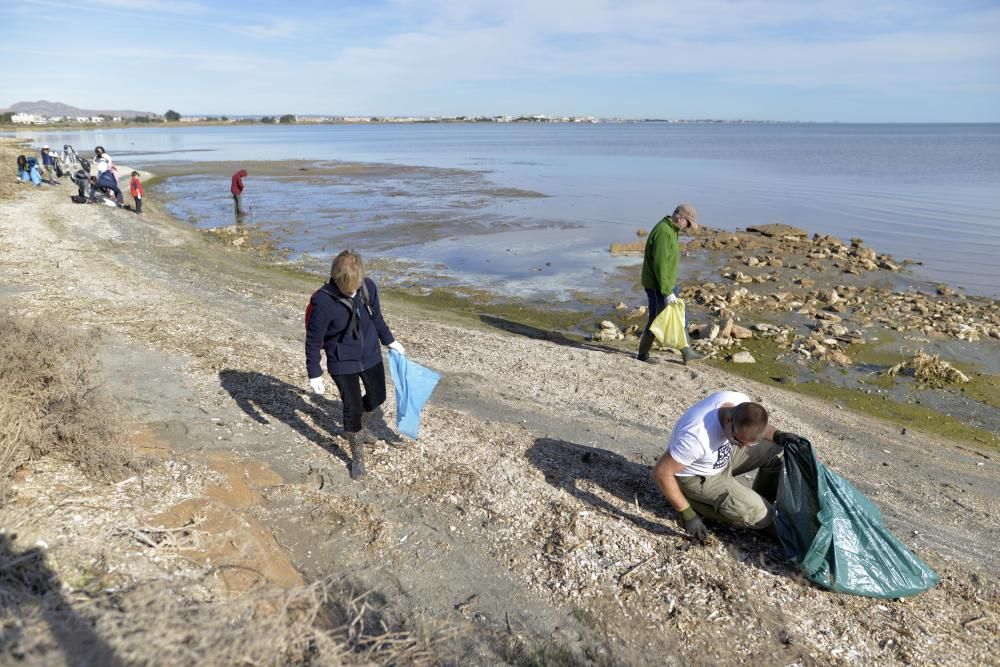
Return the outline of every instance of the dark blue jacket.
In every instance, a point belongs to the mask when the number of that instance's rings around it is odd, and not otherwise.
[[[361,289],[355,294],[352,301],[359,326],[353,328],[351,310],[336,297],[346,298],[332,280],[312,295],[307,311],[305,349],[308,378],[314,378],[322,375],[320,350],[325,350],[327,358],[327,367],[331,375],[340,375],[360,373],[382,362],[380,343],[388,346],[395,340],[383,318],[376,286],[371,279],[365,277],[369,298],[370,315],[363,302]]]
[[[117,190],[118,186],[113,173],[109,169],[100,174],[97,180],[97,186],[100,188],[107,188]]]

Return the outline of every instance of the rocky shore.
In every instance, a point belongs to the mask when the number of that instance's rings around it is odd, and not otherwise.
[[[898,401],[911,404],[928,390],[938,390],[938,401],[949,388],[960,390],[972,377],[984,394],[1000,387],[1000,369],[994,361],[1000,348],[1000,305],[993,299],[968,297],[948,285],[921,282],[906,275],[910,262],[876,252],[860,239],[842,240],[782,224],[753,226],[739,232],[702,229],[681,246],[686,257],[700,257],[718,272],[682,280],[682,296],[687,307],[691,345],[722,366],[762,379],[768,373],[784,384],[814,380],[844,386],[843,377],[850,377],[857,386],[880,376],[879,393],[893,385],[886,370],[909,359],[946,352],[954,363],[963,364],[967,373],[951,373],[952,363],[939,359],[940,372],[931,377],[928,364],[918,382],[905,386],[911,370],[899,377]],[[646,322],[646,306],[618,303],[618,321],[605,320],[592,336],[595,342],[635,344]],[[941,409],[975,423],[978,433],[963,433],[963,437],[999,446],[1000,405],[989,398],[963,410],[959,405]],[[612,254],[641,254],[642,241],[611,246]],[[737,366],[764,362],[769,366],[755,373]],[[830,376],[824,368],[839,368],[839,378]]]
[[[309,295],[323,278],[255,257],[230,238],[218,239],[169,218],[149,187],[143,215],[106,207],[73,205],[68,186],[39,189],[0,185],[0,299],[17,317],[58,317],[67,327],[95,332],[108,386],[129,420],[137,465],[115,484],[94,483],[57,457],[31,460],[10,479],[8,503],[0,509],[5,546],[16,559],[29,553],[54,583],[19,608],[0,600],[3,626],[17,631],[0,635],[0,655],[24,664],[69,664],[97,641],[107,657],[150,664],[182,658],[211,664],[212,649],[235,635],[249,654],[257,636],[281,636],[285,647],[320,647],[335,629],[346,650],[330,664],[944,664],[989,664],[1000,649],[998,530],[1000,471],[991,444],[958,443],[917,426],[907,428],[798,392],[802,385],[753,381],[728,369],[765,366],[761,351],[757,364],[731,364],[725,358],[742,347],[785,340],[792,368],[807,374],[857,367],[879,330],[971,345],[992,344],[997,314],[979,301],[951,294],[895,292],[901,271],[883,268],[844,273],[864,260],[902,265],[844,244],[747,232],[698,235],[690,242],[726,258],[714,280],[686,284],[701,347],[715,352],[720,367],[637,363],[627,348],[562,336],[517,335],[500,319],[425,307],[401,294],[385,294],[385,317],[414,360],[440,371],[444,378],[423,415],[420,440],[395,448],[393,396],[363,485],[350,481],[336,396],[315,397],[305,391],[301,317]],[[941,575],[941,584],[919,597],[895,601],[836,595],[813,587],[785,560],[779,546],[759,536],[715,526],[710,545],[693,548],[648,477],[675,420],[692,401],[724,387],[744,391],[767,406],[776,424],[810,438],[823,460],[880,505],[888,526]],[[55,598],[85,631],[60,635],[42,612]],[[849,367],[827,357],[834,348],[852,359]],[[792,255],[768,249],[773,242],[797,249]],[[305,617],[309,633],[289,633]],[[923,324],[945,329],[929,338]],[[886,283],[861,285],[867,275]],[[0,161],[13,164],[5,144]]]

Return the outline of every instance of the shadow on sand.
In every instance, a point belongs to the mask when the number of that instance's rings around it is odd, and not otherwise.
[[[268,416],[280,421],[308,440],[349,464],[351,455],[343,450],[335,438],[345,435],[338,418],[342,413],[342,403],[312,394],[307,395],[305,390],[274,377],[257,372],[224,369],[219,372],[220,383],[244,412],[260,424],[269,424]]]
[[[528,460],[544,474],[547,482],[570,493],[605,514],[627,520],[653,535],[687,537],[679,527],[677,514],[661,495],[650,476],[651,466],[630,461],[623,456],[610,451],[551,438],[537,438],[527,453]],[[773,574],[792,576],[795,569],[785,560],[780,544],[761,534],[710,522],[711,532],[723,543],[737,548],[741,559]],[[627,509],[617,507],[589,490],[595,485],[619,499]],[[637,504],[656,515],[657,520],[653,521],[629,510]]]
[[[17,551],[14,544],[17,535],[0,533],[0,608],[23,623],[8,623],[0,632],[0,656],[12,656],[16,658],[24,631],[38,616],[45,621],[58,644],[66,664],[75,667],[90,665],[118,666],[122,664],[110,646],[95,632],[92,622],[80,616],[62,595],[62,586],[57,576],[47,565],[45,554],[39,547]],[[30,643],[36,638],[24,638]]]

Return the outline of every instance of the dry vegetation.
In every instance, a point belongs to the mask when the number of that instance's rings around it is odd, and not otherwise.
[[[71,462],[94,478],[108,480],[122,474],[128,459],[127,433],[114,402],[100,378],[100,365],[92,336],[64,331],[61,320],[25,319],[4,311],[0,316],[0,483],[7,480],[13,471],[25,462],[49,455]]]

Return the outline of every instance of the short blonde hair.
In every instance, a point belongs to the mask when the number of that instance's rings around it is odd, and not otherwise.
[[[330,277],[343,294],[351,294],[360,288],[364,279],[364,272],[363,261],[360,255],[351,250],[344,250],[333,260]]]

